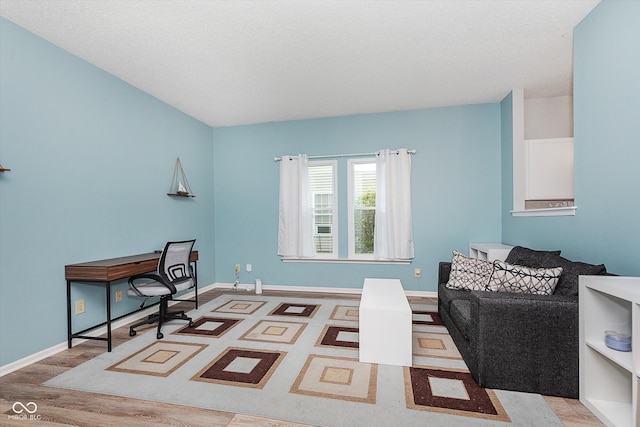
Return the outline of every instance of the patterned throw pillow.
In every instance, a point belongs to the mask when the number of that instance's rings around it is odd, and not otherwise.
[[[550,268],[535,268],[525,267],[518,265],[513,265],[497,260],[493,264],[493,273],[488,283],[487,290],[499,292],[530,293],[530,294],[549,295],[553,294],[562,272],[562,267]]]
[[[453,251],[453,255],[449,280],[446,285],[446,288],[462,290],[486,290],[487,285],[493,270],[493,264],[487,261],[467,257],[457,251]]]

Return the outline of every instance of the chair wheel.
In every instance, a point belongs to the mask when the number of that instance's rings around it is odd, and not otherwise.
[[[130,330],[129,332],[129,336],[132,337],[136,335],[136,331],[134,330]]]
[[[165,336],[163,334],[159,332],[158,334],[157,332],[157,339],[161,339]]]
[[[189,322],[189,327],[193,328],[195,325],[196,324],[192,321]]]

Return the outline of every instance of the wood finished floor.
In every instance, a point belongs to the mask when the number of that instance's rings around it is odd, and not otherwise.
[[[201,427],[302,427],[304,425],[239,414],[174,405],[42,386],[40,384],[105,352],[107,343],[100,341],[88,341],[0,378],[0,426],[24,427],[29,425],[107,427],[159,426],[163,425]],[[567,427],[589,426],[604,426],[595,416],[577,400],[544,396],[546,400]],[[8,418],[13,414],[12,405],[16,402],[35,402],[40,420],[32,421]],[[335,295],[285,292],[265,292],[265,295],[276,296],[326,298],[335,298]],[[112,332],[114,347],[130,339],[127,327],[122,327]],[[200,295],[200,305],[221,295],[233,291],[212,290]],[[171,308],[190,310],[194,306],[189,303],[180,303]],[[411,302],[436,303],[433,299],[410,298]],[[339,295],[340,298],[352,298],[357,301],[360,296]],[[146,329],[140,328],[140,333]]]

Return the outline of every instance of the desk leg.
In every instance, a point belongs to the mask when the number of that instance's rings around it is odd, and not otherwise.
[[[107,281],[105,286],[106,290],[106,307],[107,329],[107,334],[108,352],[111,352],[112,348],[112,343],[111,320],[111,295],[110,291],[111,287],[111,282]]]
[[[195,309],[198,309],[198,288],[197,269],[197,261],[195,261],[194,264],[194,272],[195,292]]]
[[[71,287],[70,282],[71,281],[67,280],[67,318],[68,340],[68,348],[72,348],[72,327],[71,306]]]

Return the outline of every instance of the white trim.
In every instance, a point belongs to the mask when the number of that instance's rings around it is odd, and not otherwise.
[[[0,377],[8,374],[37,362],[60,352],[68,349],[68,342],[66,341],[55,345],[0,367]],[[111,326],[112,332],[117,329],[130,323],[136,320],[141,319],[157,311],[157,307],[153,306],[144,310],[133,313],[114,322],[113,321]],[[85,333],[89,336],[98,336],[106,334],[106,325]],[[215,288],[216,284],[210,284],[203,288],[198,288],[200,294]],[[179,298],[190,298],[194,296],[194,291],[182,295]],[[76,343],[80,344],[87,341],[87,339],[74,339]],[[171,306],[181,301],[170,301],[169,304]]]
[[[513,196],[513,207],[514,211],[524,210],[524,204],[526,189],[525,190],[526,180],[525,145],[524,140],[524,90],[521,88],[512,89],[512,145],[513,149],[512,162]]]
[[[353,258],[349,259],[343,258],[297,258],[283,257],[281,262],[298,262],[302,263],[306,262],[317,263],[340,263],[363,264],[391,264],[408,265],[412,263],[413,259],[401,260],[388,260],[384,259],[362,258]]]
[[[67,342],[65,342],[58,344],[35,353],[15,361],[2,366],[0,366],[0,377],[6,375],[44,359],[67,349]]]
[[[549,208],[539,209],[517,210],[511,210],[512,216],[523,217],[527,217],[560,216],[575,216],[577,207],[575,206],[570,207]]]
[[[278,285],[263,285],[262,286],[263,291],[285,291],[303,293],[317,293],[336,294],[361,295],[362,291],[362,288],[347,288],[325,287],[310,287],[300,286]],[[419,291],[405,290],[405,295],[413,297],[435,298],[439,297],[437,291]],[[254,284],[241,284],[237,287],[242,291],[253,291],[254,287]],[[224,289],[229,289],[233,288],[233,283],[216,283],[214,287]]]

